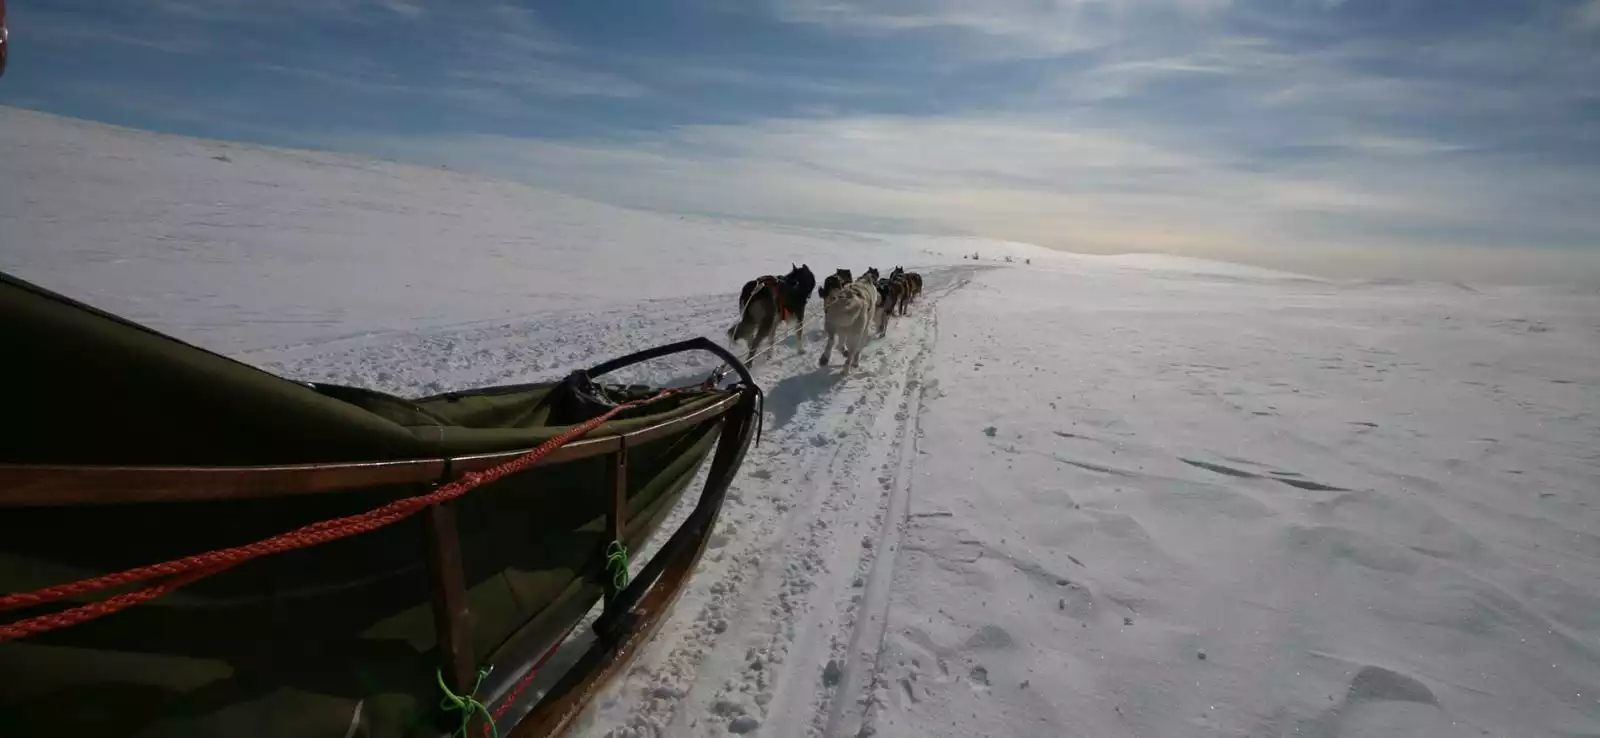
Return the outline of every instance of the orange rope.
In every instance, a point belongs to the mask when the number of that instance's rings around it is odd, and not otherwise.
[[[668,388],[647,399],[617,405],[600,416],[572,428],[513,460],[480,472],[471,472],[429,493],[397,500],[364,513],[314,523],[260,541],[32,591],[0,596],[0,611],[35,606],[162,577],[167,580],[130,592],[54,613],[46,614],[0,626],[0,643],[87,622],[166,595],[177,589],[259,557],[310,547],[375,530],[405,519],[431,505],[448,502],[477,487],[491,483],[528,468],[553,451],[590,432],[624,410],[653,402],[680,391]]]

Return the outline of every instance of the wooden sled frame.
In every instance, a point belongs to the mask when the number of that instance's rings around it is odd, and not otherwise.
[[[693,413],[630,432],[575,440],[542,458],[535,467],[600,456],[609,457],[611,489],[607,499],[606,527],[612,538],[620,541],[625,520],[628,447],[719,417],[722,423],[704,486],[693,510],[624,589],[605,583],[603,611],[594,624],[595,641],[517,723],[496,725],[501,736],[545,738],[564,734],[595,694],[623,668],[664,621],[704,553],[728,491],[758,430],[763,397],[747,368],[729,351],[707,338],[697,337],[607,361],[586,371],[590,378],[671,354],[702,350],[715,354],[741,377],[724,398]],[[0,464],[0,512],[10,507],[79,505],[311,495],[398,484],[430,485],[518,458],[530,448],[496,453],[384,462],[347,462],[294,465],[226,467],[33,465]],[[563,643],[569,631],[564,627],[556,634],[527,621],[491,654],[472,654],[471,621],[454,502],[433,505],[422,512],[429,590],[444,681],[458,695],[472,692],[480,665],[500,664],[479,686],[479,697],[504,694],[517,678],[520,668]],[[568,610],[563,626],[581,621],[593,600]],[[483,726],[481,714],[470,721],[468,735],[478,735]]]

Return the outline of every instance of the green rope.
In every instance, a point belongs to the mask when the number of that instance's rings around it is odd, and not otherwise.
[[[440,706],[445,711],[460,711],[463,715],[460,725],[451,735],[461,738],[467,738],[467,728],[474,712],[482,712],[493,738],[498,738],[498,729],[487,706],[476,698],[476,694],[484,679],[492,669],[487,667],[479,669],[476,681],[471,691],[465,696],[455,694],[444,682],[441,671],[436,671],[438,685],[445,695]]]
[[[613,586],[618,591],[625,589],[629,582],[629,571],[628,554],[625,547],[620,541],[614,540],[605,549],[607,571],[611,573]]]

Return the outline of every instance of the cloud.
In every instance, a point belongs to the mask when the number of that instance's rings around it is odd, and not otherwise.
[[[890,84],[806,76],[790,71],[759,70],[746,65],[716,65],[689,59],[658,56],[626,59],[640,71],[640,76],[664,87],[680,88],[687,87],[739,88],[748,90],[784,93],[790,92],[834,98],[845,98],[840,102],[861,103],[861,98],[903,95],[905,91]]]
[[[390,155],[489,171],[581,195],[632,206],[833,227],[977,234],[1087,252],[1166,251],[1333,272],[1389,262],[1413,268],[1443,253],[1479,254],[1458,264],[1475,276],[1592,248],[1600,239],[1600,216],[1578,203],[1600,195],[1592,170],[1571,155],[1597,136],[1572,126],[1568,111],[1594,89],[1583,72],[1539,73],[1574,60],[1576,43],[1546,11],[1531,12],[1513,31],[1446,33],[1401,19],[1385,25],[1341,3],[1296,12],[1268,12],[1253,2],[1001,2],[977,11],[957,2],[873,3],[780,0],[770,8],[780,22],[838,36],[925,43],[954,53],[933,56],[924,76],[904,78],[864,63],[856,80],[792,73],[780,65],[714,66],[679,57],[627,60],[643,73],[620,79],[571,77],[574,87],[625,97],[673,98],[676,89],[737,88],[753,94],[815,97],[810,107],[727,122],[613,126],[557,138],[466,130],[348,142]],[[881,112],[909,98],[939,102],[929,110]],[[1452,20],[1467,27],[1500,17]],[[557,77],[534,66],[535,79]],[[509,58],[483,66],[505,70]]]
[[[1467,147],[1447,143],[1442,141],[1380,134],[1359,134],[1339,138],[1330,143],[1353,151],[1368,154],[1404,156],[1408,157],[1464,151]]]
[[[624,98],[645,96],[649,91],[644,86],[621,75],[591,70],[570,63],[528,56],[502,47],[479,48],[466,52],[448,71],[449,79],[473,88],[495,88],[522,95],[543,96],[587,96]]]
[[[309,21],[322,22],[336,21],[363,22],[374,17],[368,11],[376,9],[388,14],[414,18],[422,14],[421,0],[277,0],[271,3],[264,3],[253,0],[129,0],[128,7],[134,12],[150,16],[213,23],[245,23],[302,24]]]
[[[1600,0],[1589,0],[1579,4],[1574,11],[1574,17],[1579,27],[1590,30],[1600,29]]]
[[[468,102],[508,113],[525,106],[524,98],[587,96],[625,98],[649,94],[646,88],[621,76],[594,72],[571,66],[542,60],[525,60],[515,66],[486,63],[458,66],[448,71],[448,82],[403,81],[382,70],[341,69],[345,61],[314,67],[269,63],[258,64],[257,69],[358,93],[380,95],[405,95],[442,101]]]
[[[980,3],[949,0],[774,0],[773,9],[777,16],[789,22],[817,25],[835,32],[874,35],[906,33],[942,33],[951,35],[958,43],[951,49],[970,57],[986,59],[1045,58],[1112,47],[1127,39],[1127,30],[1137,24],[1198,21],[1230,4],[1229,0],[996,0]]]
[[[381,0],[381,5],[393,12],[399,15],[411,18],[419,17],[423,14],[424,10],[422,3],[417,0]]]
[[[484,55],[549,55],[572,54],[581,48],[565,40],[531,9],[511,2],[496,1],[485,5],[470,7],[451,6],[451,12],[442,15],[439,29],[442,51],[447,54]],[[439,61],[448,62],[453,56],[443,56]]]
[[[79,91],[150,119],[186,118],[259,139],[264,126],[278,127],[277,139],[475,169],[625,205],[823,226],[985,235],[1088,251],[1170,251],[1332,271],[1379,264],[1416,265],[1467,252],[1462,269],[1591,253],[1600,242],[1600,177],[1600,57],[1593,52],[1600,1],[1364,0],[1357,2],[1250,0],[1031,0],[771,0],[638,8],[622,17],[592,6],[532,6],[492,0],[446,5],[436,0],[289,0],[270,6],[239,0],[130,0],[154,16],[124,26],[104,12],[62,16],[98,21],[53,31],[159,53],[176,52],[173,39],[198,39],[190,51],[264,85],[206,87],[179,68],[173,85],[194,84],[187,98],[161,75],[19,92]]]
[[[1576,183],[1566,172],[1531,169],[1503,172],[1503,185],[1462,178],[1464,164],[1447,159],[1429,164],[1425,157],[1450,151],[1419,142],[1372,139],[1355,144],[1401,157],[1384,166],[1339,160],[1293,171],[1253,172],[1224,156],[1161,145],[1130,131],[1069,129],[1050,119],[993,117],[927,118],[864,117],[772,121],[752,125],[687,127],[666,138],[628,141],[558,142],[487,136],[389,142],[394,150],[512,176],[623,204],[848,228],[867,222],[913,224],[918,230],[988,235],[1082,251],[1116,252],[1156,250],[1238,257],[1300,268],[1328,269],[1356,252],[1407,243],[1411,247],[1485,246],[1460,239],[1463,231],[1505,236],[1540,232],[1538,220],[1557,214],[1561,204],[1516,215],[1504,203],[1555,195]],[[1600,220],[1590,216],[1570,236],[1600,233]]]
[[[215,48],[208,34],[196,33],[191,29],[130,24],[95,14],[39,8],[32,8],[12,22],[14,27],[24,28],[31,41],[68,47],[103,46],[124,47],[187,55],[202,54]]]

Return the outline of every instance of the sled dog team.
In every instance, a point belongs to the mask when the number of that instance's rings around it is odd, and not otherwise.
[[[822,300],[827,341],[819,361],[823,367],[829,364],[835,340],[839,339],[846,372],[856,367],[874,320],[880,337],[885,335],[890,316],[905,316],[907,308],[922,292],[922,276],[897,266],[884,279],[876,268],[869,268],[858,278],[849,269],[838,269],[817,287],[815,278],[808,265],[791,265],[791,272],[781,277],[766,275],[747,282],[740,292],[740,319],[728,332],[729,343],[745,340],[748,346],[747,363],[753,361],[762,342],[770,343],[778,325],[792,321],[797,327],[803,326],[807,302],[814,288]],[[804,331],[797,330],[797,343],[804,348]]]

